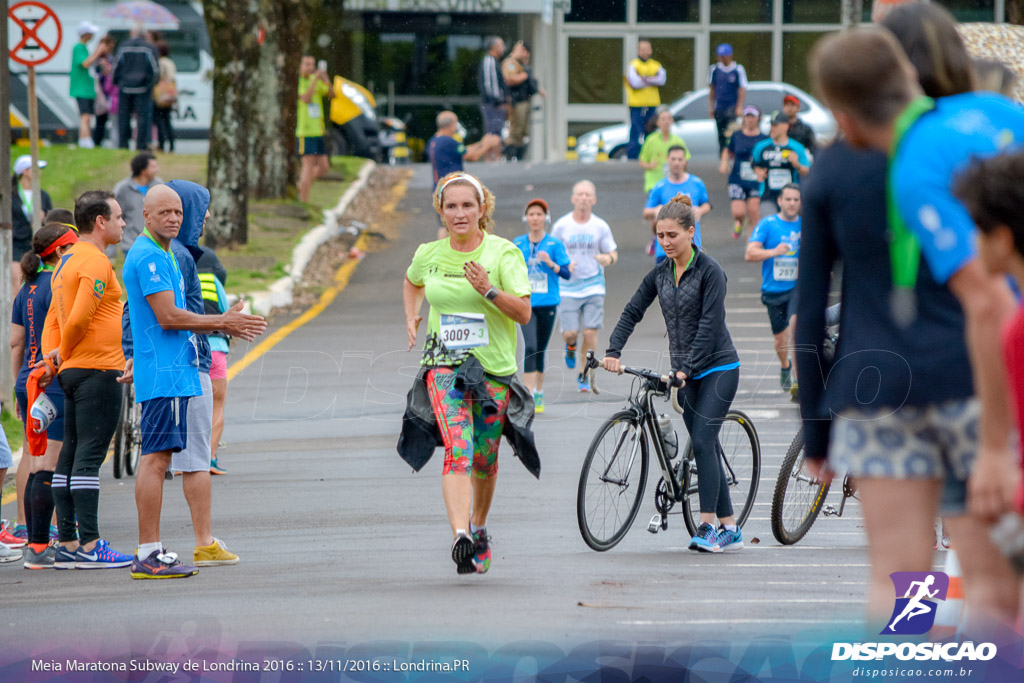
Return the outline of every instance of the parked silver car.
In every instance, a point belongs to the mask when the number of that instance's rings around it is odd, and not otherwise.
[[[768,134],[770,114],[781,111],[783,97],[791,93],[802,102],[797,116],[815,131],[819,145],[830,142],[837,134],[837,124],[829,111],[811,95],[794,86],[784,83],[759,81],[749,83],[746,93],[746,103],[756,106],[762,111],[761,129]],[[717,131],[714,119],[708,117],[708,87],[689,93],[670,105],[675,121],[671,130],[684,140],[694,158],[704,161],[717,159],[719,155]],[[597,154],[599,137],[603,137],[605,149],[612,158],[625,158],[629,139],[629,123],[622,123],[591,131],[578,138],[577,150],[581,161],[593,161]]]

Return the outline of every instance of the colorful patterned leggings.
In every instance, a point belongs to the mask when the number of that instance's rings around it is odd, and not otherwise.
[[[463,393],[455,388],[456,368],[439,368],[427,371],[426,382],[432,406],[445,447],[445,460],[442,474],[471,474],[484,480],[497,474],[497,455],[508,404],[508,387],[492,380],[485,380],[492,398],[498,405],[497,413],[489,417],[484,416],[480,403],[476,401],[467,401]]]

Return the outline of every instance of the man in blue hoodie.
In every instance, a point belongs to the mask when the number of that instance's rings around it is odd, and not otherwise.
[[[212,353],[205,334],[219,329],[250,340],[265,330],[264,318],[242,314],[239,305],[218,316],[206,316],[195,260],[202,253],[197,244],[208,214],[209,191],[194,183],[176,180],[147,192],[145,207],[146,230],[130,251],[123,270],[128,298],[123,320],[123,345],[128,364],[123,382],[135,378],[137,399],[143,402],[143,457],[136,485],[140,527],[139,549],[132,566],[132,578],[175,578],[195,575],[196,567],[235,564],[239,559],[210,534],[210,436],[212,429],[212,387],[209,376]],[[159,526],[163,476],[168,467],[183,474],[183,487],[192,517],[196,543],[192,566],[183,565],[159,543]]]

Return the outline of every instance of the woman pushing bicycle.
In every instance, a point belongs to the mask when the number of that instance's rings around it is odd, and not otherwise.
[[[684,422],[691,438],[697,466],[701,523],[688,548],[704,552],[734,552],[743,549],[742,534],[736,523],[725,473],[715,445],[722,421],[728,412],[737,390],[739,377],[739,358],[725,323],[726,275],[719,264],[693,244],[696,220],[690,199],[681,193],[658,211],[655,234],[668,257],[649,272],[625,308],[612,334],[602,365],[608,371],[621,373],[620,351],[655,298],[659,299],[667,326],[672,370],[686,382],[680,393]],[[715,529],[716,516],[722,526]]]
[[[485,573],[491,558],[485,525],[495,489],[499,438],[505,433],[522,462],[539,477],[539,462],[530,429],[534,405],[532,396],[516,376],[517,323],[525,325],[531,319],[530,284],[526,264],[519,249],[511,242],[492,234],[495,196],[474,177],[458,171],[439,180],[433,205],[443,221],[449,237],[419,246],[404,277],[403,294],[410,351],[415,345],[424,296],[431,303],[420,371],[411,390],[398,447],[400,455],[418,471],[441,442],[446,449],[441,485],[454,541],[451,553],[459,574]]]

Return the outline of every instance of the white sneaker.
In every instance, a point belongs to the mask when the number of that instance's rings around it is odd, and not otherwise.
[[[78,147],[84,149],[91,149],[96,148],[92,138],[80,138],[78,141]]]
[[[16,562],[22,559],[24,553],[19,549],[13,549],[1,543],[0,544],[0,563],[5,563]]]

